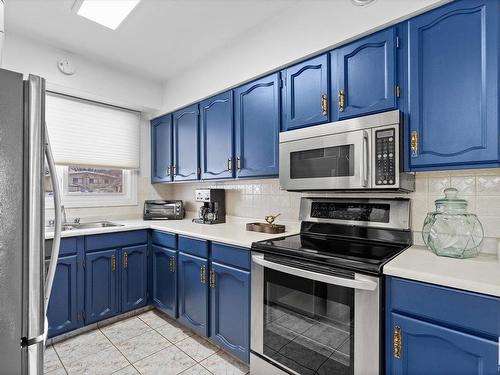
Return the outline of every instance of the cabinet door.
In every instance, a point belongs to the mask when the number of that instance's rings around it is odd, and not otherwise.
[[[151,122],[151,175],[152,183],[168,182],[172,181],[171,165],[173,165],[172,158],[172,115],[166,115]]]
[[[174,166],[173,177],[175,181],[198,180],[199,156],[199,130],[198,119],[199,117],[198,104],[193,105],[178,111],[173,114],[174,140]]]
[[[117,250],[113,249],[87,254],[85,256],[86,261],[85,282],[85,323],[89,324],[112,316],[118,312],[118,307],[117,291],[118,281],[117,272],[118,268],[117,263]]]
[[[179,274],[178,287],[179,299],[179,321],[186,325],[201,335],[208,336],[208,261],[205,259],[179,252],[178,258],[179,260]]]
[[[396,57],[395,28],[392,27],[364,38],[340,48],[332,53],[332,61],[337,61],[336,66],[332,68],[332,80],[337,82],[332,85],[337,89],[332,94],[332,105],[335,114],[334,119],[341,119],[369,114],[396,108]]]
[[[211,291],[211,314],[210,337],[215,343],[247,363],[249,359],[250,308],[250,272],[212,262],[211,267],[210,281]]]
[[[139,245],[141,246],[124,247],[121,252],[122,261],[121,262],[122,269],[121,274],[121,311],[123,312],[144,306],[147,301],[147,259],[148,245]]]
[[[395,342],[393,338],[388,340],[388,351],[393,354],[390,357],[392,362],[388,367],[388,372],[395,375],[416,374],[438,375],[442,374],[467,375],[498,375],[498,343],[437,325],[392,313],[393,330],[400,329],[401,345],[400,358],[396,358],[394,350]]]
[[[283,85],[282,92],[284,97],[283,100],[284,105],[282,110],[283,114],[283,131],[323,123],[329,121],[328,110],[329,84],[330,84],[329,69],[329,54],[325,54],[320,56],[296,65],[283,71]]]
[[[48,336],[52,337],[77,328],[81,326],[83,322],[78,313],[78,305],[77,301],[79,296],[77,273],[78,275],[78,268],[77,255],[70,255],[72,256],[60,257],[58,260],[52,289],[47,313],[48,321]]]
[[[177,279],[176,275],[177,261],[177,251],[155,245],[152,245],[153,267],[152,265],[153,271],[152,297],[154,305],[171,316],[175,318],[177,317]]]
[[[410,135],[410,168],[417,170],[443,168],[457,168],[498,162],[498,46],[499,42],[498,21],[500,10],[500,1],[458,1],[444,6],[408,21],[409,53],[409,84]]]
[[[279,73],[276,73],[235,89],[235,121],[236,143],[236,165],[238,177],[253,177],[278,175],[278,154],[280,123],[280,106]]]
[[[232,90],[215,96],[200,103],[200,120],[201,142],[201,179],[208,179],[229,178],[233,177],[233,109]]]

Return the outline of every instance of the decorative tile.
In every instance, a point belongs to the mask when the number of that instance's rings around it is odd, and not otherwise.
[[[101,352],[112,347],[111,342],[98,330],[94,330],[61,342],[54,345],[54,348],[64,365],[70,363],[87,356]]]
[[[477,176],[477,195],[500,195],[500,176],[496,175],[483,175],[481,176]]]
[[[45,348],[44,355],[44,373],[48,373],[48,372],[56,370],[63,367],[63,366],[53,347],[51,346],[50,346]]]
[[[84,357],[65,365],[65,367],[69,375],[77,374],[94,375],[103,375],[110,374],[129,365],[129,363],[126,359],[114,346],[110,348],[95,354]]]
[[[152,329],[142,334],[116,344],[117,349],[132,363],[144,358],[160,350],[172,345],[168,340]]]
[[[139,372],[131,365],[130,365],[126,367],[113,373],[113,375],[139,375]]]
[[[101,328],[101,330],[106,337],[114,344],[116,344],[126,340],[144,333],[150,329],[150,327],[137,317],[133,317],[131,318],[117,322],[108,326]]]
[[[160,314],[153,310],[148,311],[137,316],[139,318],[149,326],[152,328],[156,328],[166,324],[166,319],[159,315]]]
[[[200,364],[207,369],[214,375],[243,375],[249,372],[248,366],[239,361],[232,357],[222,351],[217,352],[200,363]]]
[[[194,360],[175,346],[170,346],[134,364],[134,367],[143,375],[157,374],[170,375],[180,374],[180,373],[196,364]]]
[[[211,373],[209,371],[199,364],[196,364],[196,365],[182,372],[181,375],[211,375]]]
[[[167,339],[174,344],[189,337],[193,335],[193,332],[185,328],[177,323],[173,321],[168,321],[167,324],[157,328],[155,330]]]
[[[446,176],[447,177],[432,177],[428,179],[428,183],[429,193],[432,194],[443,194],[444,189],[450,187],[451,183],[450,177]]]
[[[198,336],[193,336],[185,339],[181,341],[176,343],[176,346],[187,354],[196,361],[199,362],[213,354],[219,350],[217,346]]]
[[[467,195],[474,195],[476,192],[476,178],[473,176],[459,176],[453,177],[452,175],[451,180],[451,186],[457,189],[459,193],[460,196]]]

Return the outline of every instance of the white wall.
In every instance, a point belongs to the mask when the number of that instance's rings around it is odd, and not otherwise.
[[[20,36],[7,32],[5,39],[2,63],[2,68],[17,71],[25,74],[29,73],[39,75],[46,78],[48,88],[56,91],[122,106],[152,113],[156,112],[161,107],[162,89],[161,83],[151,80],[93,61],[81,56]],[[76,74],[69,76],[61,73],[57,66],[58,59],[67,58],[76,66]]]
[[[166,113],[263,74],[319,51],[325,51],[342,42],[370,32],[375,29],[382,29],[387,25],[429,8],[446,2],[446,0],[377,0],[366,7],[356,7],[348,0],[331,0],[327,1],[310,1],[302,2],[279,15],[279,19],[269,20],[269,26],[256,30],[252,30],[251,34],[210,56],[204,56],[197,66],[188,68],[174,78],[165,82],[165,86],[161,113]]]

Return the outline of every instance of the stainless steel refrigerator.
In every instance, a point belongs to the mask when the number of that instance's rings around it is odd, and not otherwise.
[[[45,126],[45,83],[42,78],[31,75],[25,81],[22,74],[0,69],[0,374],[42,374],[44,346],[47,332],[46,313],[59,250],[61,217],[59,189],[56,180],[55,168]],[[45,200],[44,183],[44,165],[45,159],[52,179],[56,226],[51,260],[47,273],[44,266],[44,204]]]

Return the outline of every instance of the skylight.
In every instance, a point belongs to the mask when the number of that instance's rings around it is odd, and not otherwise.
[[[110,29],[115,30],[137,5],[141,0],[76,0],[73,10],[79,15],[104,26]]]

